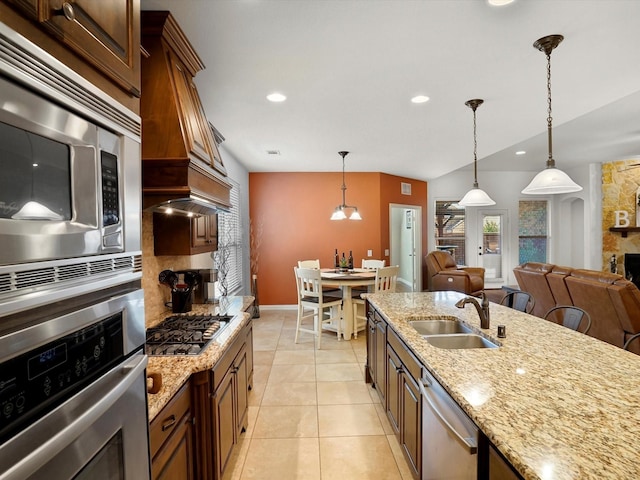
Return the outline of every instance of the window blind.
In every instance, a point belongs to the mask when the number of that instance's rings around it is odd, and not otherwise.
[[[218,250],[214,256],[215,264],[218,271],[218,281],[226,283],[226,291],[227,295],[233,295],[240,291],[242,287],[242,277],[243,267],[242,262],[243,242],[242,227],[240,211],[240,188],[238,183],[228,179],[232,185],[230,192],[230,198],[231,208],[229,212],[218,214]]]

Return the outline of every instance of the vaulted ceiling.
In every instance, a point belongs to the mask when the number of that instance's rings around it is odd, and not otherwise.
[[[141,0],[143,10],[171,10],[207,67],[195,77],[208,117],[226,139],[225,146],[249,171],[338,171],[343,167],[338,151],[347,149],[346,171],[378,171],[425,180],[436,178],[459,168],[469,169],[473,158],[473,114],[464,102],[475,97],[485,99],[477,111],[478,170],[541,170],[547,157],[546,55],[531,46],[538,38],[555,33],[566,37],[551,57],[554,136],[553,151],[558,166],[566,170],[581,164],[621,159],[640,154],[640,0],[516,0],[508,6],[493,7],[484,0]],[[265,96],[276,91],[288,97],[283,103],[270,103]],[[427,103],[415,104],[409,100],[419,94],[431,97]],[[525,150],[527,154],[516,156],[516,150]]]

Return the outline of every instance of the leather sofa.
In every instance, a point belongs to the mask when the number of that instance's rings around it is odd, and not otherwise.
[[[541,263],[529,262],[514,268],[514,274],[520,288],[533,294],[536,300],[536,308],[532,313],[541,318],[554,305],[573,305],[581,308],[589,313],[593,324],[587,334],[621,348],[629,337],[640,332],[640,291],[635,285],[620,275],[597,271]],[[640,355],[640,342],[633,342],[629,349]]]
[[[485,269],[481,267],[458,267],[454,259],[450,253],[445,251],[433,251],[425,256],[425,262],[427,267],[428,281],[428,287],[430,291],[456,291],[471,295],[477,295],[484,290],[484,279]]]

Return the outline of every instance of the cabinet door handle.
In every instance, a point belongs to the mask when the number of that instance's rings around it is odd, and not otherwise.
[[[175,415],[172,415],[166,419],[163,423],[161,429],[162,427],[162,431],[165,431],[173,426],[176,422],[176,420]]]
[[[53,11],[54,15],[59,15],[63,16],[69,21],[74,21],[75,19],[75,12],[72,4],[68,2],[64,2],[61,8]]]

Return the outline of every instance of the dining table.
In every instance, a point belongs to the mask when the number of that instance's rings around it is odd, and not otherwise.
[[[376,269],[362,269],[356,268],[345,271],[333,268],[323,268],[321,270],[322,286],[336,286],[341,289],[343,302],[342,307],[342,331],[344,340],[350,340],[353,333],[353,320],[354,316],[352,298],[352,287],[367,286],[369,290],[375,283]]]

